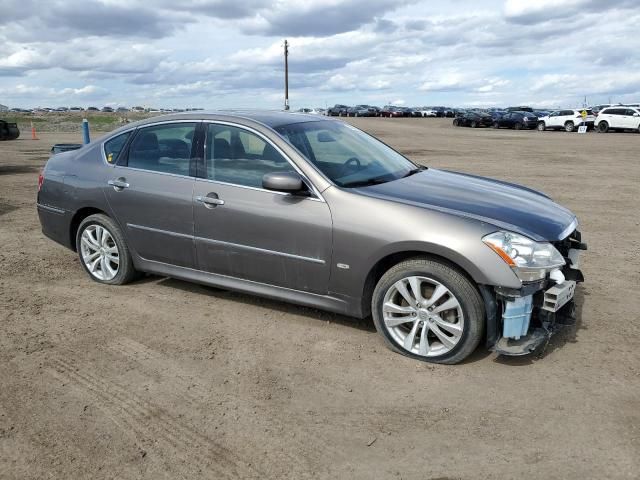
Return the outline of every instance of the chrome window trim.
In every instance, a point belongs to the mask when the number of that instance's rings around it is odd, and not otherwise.
[[[107,166],[115,168],[116,164],[112,164],[107,161],[106,153],[105,148],[105,144],[111,140],[123,134],[137,131],[137,130],[160,125],[164,124],[183,123],[192,123],[196,124],[196,130],[198,123],[202,123],[202,119],[192,119],[188,120],[166,120],[142,125],[138,125],[133,127],[129,129],[126,129],[102,141],[101,146],[101,152],[103,161]],[[139,169],[137,170],[156,172],[151,170]],[[161,173],[160,171],[155,173]]]
[[[213,124],[226,125],[248,131],[254,134],[276,149],[276,150],[293,168],[302,178],[306,185],[310,187],[311,191],[316,198],[308,197],[301,197],[306,199],[318,201],[326,203],[319,191],[313,183],[280,147],[262,133],[251,127],[236,123],[223,120],[215,120],[205,119],[201,121],[206,124]],[[231,186],[256,190],[288,196],[293,194],[282,192],[278,192],[262,188],[213,180],[205,178],[197,178],[199,180]],[[205,158],[206,156],[206,141],[204,147]],[[208,134],[207,130],[204,135]]]
[[[208,238],[191,235],[154,228],[135,224],[127,223],[126,226],[130,228],[135,229],[159,233],[180,238],[191,239],[217,245],[237,248],[251,251],[261,253],[279,256],[308,262],[322,265],[326,264],[325,260],[272,250],[252,246],[217,240],[213,240]]]

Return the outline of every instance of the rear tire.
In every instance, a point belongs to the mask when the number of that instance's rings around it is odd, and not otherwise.
[[[564,128],[566,132],[570,133],[574,131],[575,126],[573,122],[572,121],[568,121],[564,124]]]
[[[537,126],[538,131],[545,131],[546,129],[546,127],[545,122],[539,122]]]
[[[476,123],[478,122],[472,121],[470,126],[472,127],[470,128],[477,128],[478,124]]]
[[[520,122],[514,124],[514,130],[520,130],[524,127],[523,126]]]
[[[495,129],[499,129],[499,123],[497,122],[493,122],[492,127]]]
[[[422,361],[445,364],[454,364],[462,361],[476,349],[484,334],[485,324],[485,308],[481,297],[476,287],[465,275],[448,265],[425,257],[417,257],[397,264],[384,274],[377,284],[372,297],[372,311],[375,327],[389,348],[398,353]],[[412,289],[417,288],[417,294]]]
[[[601,133],[607,133],[609,130],[609,123],[603,120],[598,125],[598,131]]]
[[[452,123],[454,127],[456,127],[460,126],[459,123],[458,119],[454,119]]]
[[[82,265],[93,281],[111,285],[123,285],[133,280],[137,275],[130,252],[119,226],[110,218],[103,214],[96,214],[87,217],[80,224],[76,237],[76,247]]]

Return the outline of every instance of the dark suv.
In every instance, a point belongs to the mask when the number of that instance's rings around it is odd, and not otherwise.
[[[350,107],[349,107],[345,105],[337,104],[332,107],[330,107],[327,111],[327,115],[330,116],[347,116],[347,112]]]
[[[537,128],[538,120],[537,116],[531,113],[527,112],[513,111],[515,112],[508,112],[498,118],[495,118],[493,124],[493,128],[508,128],[517,130],[524,129],[533,129]]]

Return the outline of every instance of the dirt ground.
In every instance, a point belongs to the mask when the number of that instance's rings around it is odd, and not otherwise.
[[[387,350],[369,322],[165,278],[151,277],[123,287],[105,287],[89,280],[75,255],[42,236],[35,206],[37,176],[52,143],[78,141],[81,135],[40,133],[40,140],[0,142],[0,479],[225,478],[298,479],[533,479],[640,478],[640,219],[640,134],[585,134],[453,128],[447,119],[353,119],[353,123],[390,143],[411,158],[427,165],[505,179],[545,191],[578,214],[589,250],[583,257],[584,282],[577,295],[579,324],[554,338],[543,357],[499,358],[481,349],[459,366],[436,366],[410,360]]]

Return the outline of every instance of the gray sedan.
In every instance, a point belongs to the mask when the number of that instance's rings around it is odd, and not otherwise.
[[[572,320],[574,286],[583,279],[578,266],[578,254],[584,248],[575,215],[540,192],[505,182],[418,166],[375,138],[343,122],[315,116],[280,112],[195,112],[157,117],[128,125],[78,150],[51,156],[39,178],[37,207],[44,234],[78,253],[81,264],[93,281],[117,286],[132,281],[143,271],[310,306],[359,318],[370,316],[388,347],[412,358],[439,363],[456,363],[467,357],[480,343],[502,354],[519,355],[533,351],[547,339],[558,324]]]

